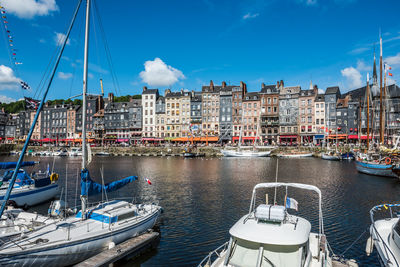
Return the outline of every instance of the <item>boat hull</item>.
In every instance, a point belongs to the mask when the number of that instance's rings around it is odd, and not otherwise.
[[[36,187],[14,188],[10,197],[10,200],[14,201],[18,206],[33,206],[47,201],[55,197],[58,193],[58,184],[51,184],[46,186],[40,187]],[[0,200],[3,200],[6,192],[6,190],[1,190],[0,195]]]
[[[14,253],[0,253],[0,266],[69,266],[83,261],[107,249],[108,249],[110,243],[118,244],[141,233],[142,233],[153,227],[161,211],[160,209],[159,209],[146,218],[132,225],[111,231],[107,228],[103,233],[84,240],[71,241],[56,245],[43,246],[42,248],[17,251]]]
[[[361,173],[378,176],[393,177],[398,177],[393,171],[393,165],[389,164],[390,165],[384,164],[378,164],[367,162],[356,161],[356,166],[357,170]]]
[[[325,160],[338,161],[342,158],[341,157],[332,155],[322,154],[321,158]]]
[[[226,150],[222,150],[221,153],[226,157],[266,157],[270,155],[271,151],[260,152],[246,151],[238,151]]]
[[[307,153],[303,154],[278,154],[278,157],[285,158],[299,158],[312,157],[313,155],[313,153]]]

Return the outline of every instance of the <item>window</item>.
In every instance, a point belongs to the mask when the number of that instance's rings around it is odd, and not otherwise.
[[[319,108],[319,104],[317,102],[316,107],[317,108]]]

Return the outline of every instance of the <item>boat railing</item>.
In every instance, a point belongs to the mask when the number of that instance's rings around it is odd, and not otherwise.
[[[400,266],[393,252],[390,248],[386,243],[382,236],[380,235],[375,226],[375,220],[374,216],[375,212],[380,211],[383,209],[388,210],[390,213],[390,219],[394,218],[394,213],[392,208],[395,207],[400,207],[400,204],[383,204],[373,207],[370,211],[370,215],[372,223],[372,229],[378,239],[382,244],[384,249],[385,256],[388,260],[389,258],[389,254],[395,260],[396,264],[396,266]]]
[[[221,253],[227,249],[229,242],[226,242],[211,252],[199,263],[198,267],[207,267],[211,266],[211,264],[216,258],[220,257]]]

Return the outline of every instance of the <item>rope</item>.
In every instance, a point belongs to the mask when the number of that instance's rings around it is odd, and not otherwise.
[[[345,253],[357,243],[361,238],[362,236],[363,238],[364,234],[368,232],[369,228],[368,226],[351,244],[351,245],[344,250],[341,254],[337,255],[334,254],[333,251],[331,251],[334,256],[338,257],[341,262],[344,261],[344,257]]]

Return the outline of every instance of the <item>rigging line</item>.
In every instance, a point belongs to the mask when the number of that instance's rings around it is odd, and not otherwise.
[[[92,24],[93,26],[93,30],[94,34],[96,53],[97,59],[97,63],[100,67],[101,65],[100,60],[99,47],[98,42],[99,44],[97,33],[96,27],[95,18],[96,15],[94,13],[96,12],[92,12],[91,14],[93,22]]]
[[[80,46],[78,45],[77,45],[75,51],[74,57],[71,59],[74,60],[72,64],[71,64],[73,68],[72,77],[69,90],[69,97],[70,99],[72,95],[72,91],[75,80],[75,78],[78,67],[76,60],[77,57],[78,59],[78,54],[80,50]],[[80,30],[78,36],[77,44],[78,42],[78,44],[81,43],[83,34],[83,31],[84,27],[82,27],[83,21],[82,19],[77,21],[77,26]]]
[[[48,93],[50,88],[59,63],[61,59],[62,53],[66,45],[67,38],[69,37],[70,33],[75,21],[79,8],[81,4],[82,0],[79,0],[76,9],[74,13],[73,19],[70,24],[66,37],[66,39],[63,44],[60,53],[57,58],[57,60],[52,72],[49,82],[41,100],[33,121],[28,133],[28,134],[21,152],[18,160],[13,174],[9,183],[9,186],[4,197],[4,201],[1,205],[0,212],[0,217],[1,217],[5,209],[8,199],[10,198],[11,192],[16,180],[18,171],[23,160],[30,140],[32,136],[34,129],[39,118],[40,113],[42,110]]]
[[[278,174],[279,162],[279,158],[277,158],[276,172],[275,183],[277,183],[278,179]],[[274,204],[275,206],[276,202],[277,188],[275,185],[274,196]]]
[[[104,47],[106,54],[107,61],[109,65],[114,86],[117,94],[121,95],[121,92],[119,87],[119,83],[116,75],[114,70],[114,66],[112,60],[111,55],[108,44],[104,29],[101,18],[100,14],[97,7],[96,2],[94,2],[94,4],[96,12],[96,16],[98,20],[103,40],[104,46]]]

